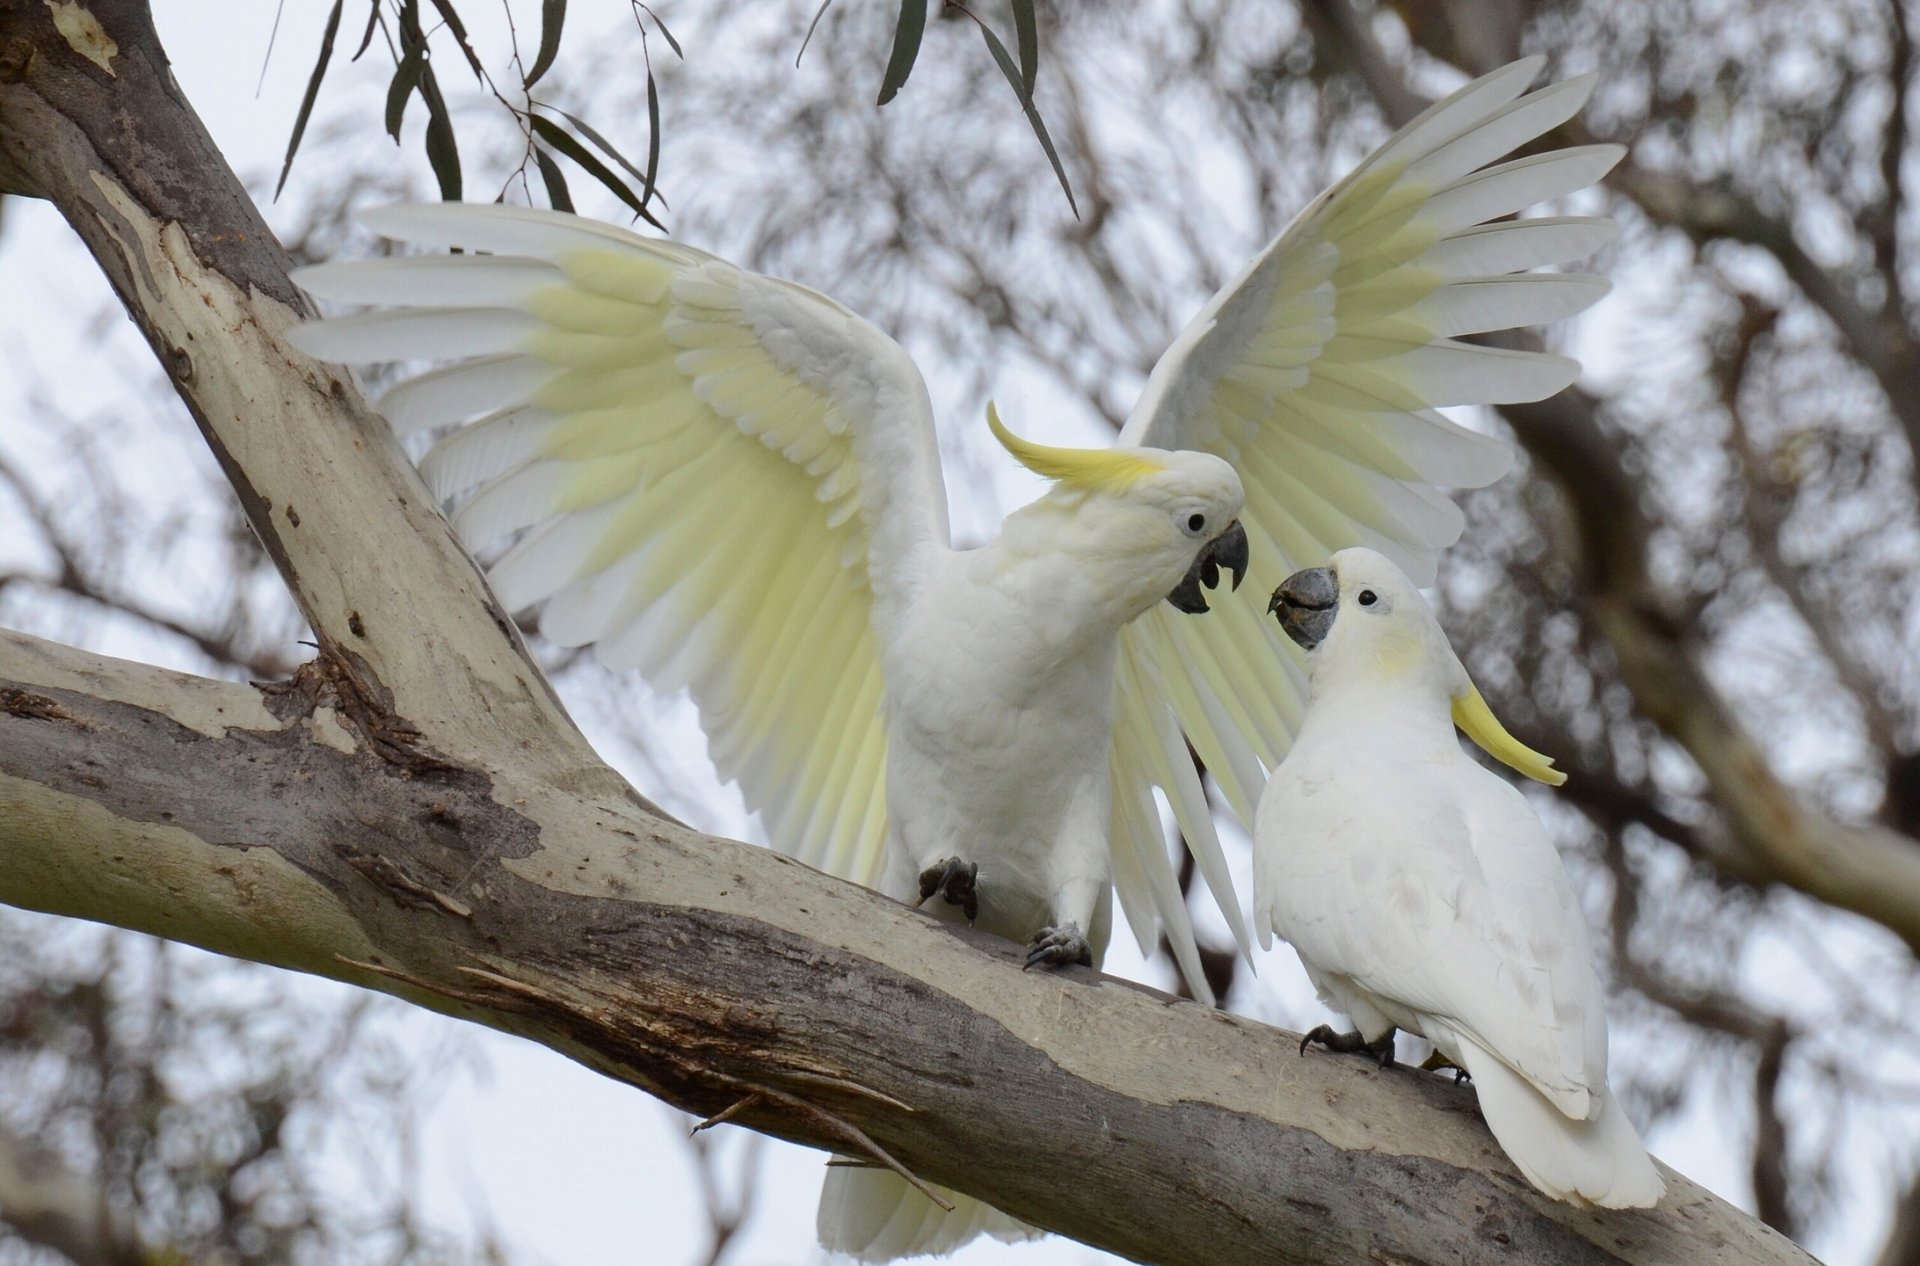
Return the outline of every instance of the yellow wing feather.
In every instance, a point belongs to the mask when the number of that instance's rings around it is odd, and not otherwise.
[[[1323,564],[1337,549],[1364,543],[1393,559],[1419,583],[1431,583],[1437,552],[1458,537],[1463,518],[1436,486],[1480,486],[1502,475],[1511,461],[1504,444],[1463,430],[1434,411],[1443,405],[1537,400],[1566,386],[1579,367],[1566,358],[1460,342],[1456,338],[1577,313],[1605,292],[1598,277],[1523,270],[1580,258],[1611,241],[1615,228],[1599,218],[1499,219],[1597,180],[1620,156],[1617,146],[1579,146],[1486,166],[1571,117],[1592,87],[1587,77],[1522,95],[1542,63],[1532,58],[1476,80],[1410,123],[1312,205],[1209,303],[1156,367],[1119,440],[1123,446],[1209,450],[1237,465],[1247,492],[1242,521],[1252,548],[1253,593],[1264,594],[1299,567]],[[1143,666],[1119,682],[1114,759],[1116,858],[1160,843],[1158,813],[1145,813],[1127,788],[1162,785],[1190,842],[1203,832],[1192,770],[1162,759],[1155,741],[1170,716],[1217,779],[1232,811],[1248,826],[1264,774],[1285,752],[1303,709],[1307,681],[1299,654],[1250,601],[1220,603],[1203,619],[1156,610],[1123,633],[1123,660]],[[1543,759],[1502,739],[1467,703],[1468,731],[1529,777],[1552,777]],[[1131,895],[1135,907],[1150,899],[1144,883]],[[1124,697],[1126,690],[1152,691],[1145,701]]]
[[[343,360],[403,359],[460,346],[462,330],[481,336],[488,355],[433,372],[417,387],[394,392],[397,425],[460,424],[422,463],[437,492],[460,497],[455,521],[475,546],[522,533],[491,568],[495,586],[510,608],[543,604],[542,631],[562,645],[591,645],[610,668],[638,667],[658,688],[690,690],[722,776],[737,780],[776,843],[811,864],[868,885],[879,878],[885,826],[885,720],[876,621],[885,622],[917,550],[947,547],[945,511],[925,389],[903,350],[836,304],[805,289],[746,273],[698,251],[570,217],[518,208],[445,205],[386,209],[368,218],[389,237],[493,252],[308,269],[301,282],[323,297],[401,307],[305,327],[298,337],[315,354]]]

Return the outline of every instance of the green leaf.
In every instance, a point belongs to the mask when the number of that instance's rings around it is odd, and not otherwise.
[[[646,12],[678,58],[684,61],[685,57],[682,47],[666,25],[652,8],[644,3],[640,3],[636,0],[637,7]]]
[[[891,53],[883,78],[877,104],[883,106],[893,98],[906,81],[916,60],[926,25],[928,0],[902,0]]]
[[[653,180],[649,172],[657,170],[657,144],[650,144],[648,171],[642,171],[631,162],[606,138],[581,117],[558,107],[543,103],[541,107],[561,116],[574,126],[587,140],[643,185],[642,202],[650,202],[659,195],[653,188]],[[652,77],[649,67],[648,78],[650,89],[650,118],[654,123],[654,136],[658,137],[657,118],[657,102],[651,89]]]
[[[461,169],[451,117],[430,66],[424,70],[419,93],[427,106],[429,114],[425,137],[425,149],[444,201],[457,202],[461,200],[463,186]]]
[[[452,0],[432,0],[434,6],[453,35],[478,81],[484,83],[486,77],[480,61],[472,46],[463,22],[457,13]]]
[[[302,139],[333,51],[334,43],[343,10],[344,0],[335,0],[326,25],[315,64],[298,110],[274,195],[276,201],[286,183],[294,158]]]
[[[571,212],[575,211],[563,173],[558,163],[546,149],[535,145],[533,151],[535,160],[544,182],[550,206],[556,210]]]
[[[534,64],[528,72],[524,81],[524,87],[530,89],[547,73],[557,56],[566,14],[566,0],[542,0],[542,19],[541,38]]]
[[[651,201],[657,192],[655,187],[661,148],[661,130],[660,107],[656,81],[649,64],[646,77],[649,130],[647,165],[643,182],[642,199],[643,203]]]
[[[426,42],[419,28],[417,0],[404,0],[398,20],[401,57],[388,90],[385,111],[386,130],[398,145],[408,99],[419,86],[426,71]]]
[[[385,125],[388,133],[398,145],[407,102],[419,84],[426,67],[424,52],[413,50],[404,55],[389,86],[385,112]]]
[[[528,121],[541,140],[583,168],[638,215],[657,228],[665,227],[648,211],[644,202],[610,169],[579,141],[552,120],[538,114],[528,114]]]
[[[1055,172],[1075,217],[1079,217],[1077,206],[1067,175],[1044,123],[1036,108],[1031,94],[1024,85],[1020,69],[1001,41],[988,26],[981,22],[980,28],[991,53],[1014,91],[1018,100]]]
[[[1038,37],[1036,13],[1033,0],[1010,0],[1014,21],[1021,76],[1026,95],[1030,98],[1035,90],[1038,66]]]
[[[357,62],[370,46],[378,25],[381,9],[380,0],[373,0],[369,7],[369,15],[362,39],[351,60]]]

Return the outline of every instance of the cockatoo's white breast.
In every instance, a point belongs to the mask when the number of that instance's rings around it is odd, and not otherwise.
[[[1456,1029],[1497,1052],[1576,1118],[1606,1085],[1605,1003],[1582,913],[1564,870],[1537,817],[1514,788],[1470,759],[1460,748],[1442,695],[1407,692],[1388,682],[1372,689],[1350,686],[1316,701],[1293,748],[1262,797],[1255,826],[1263,862],[1256,872],[1256,918],[1287,941],[1345,1009],[1357,998],[1399,1027],[1434,1038],[1444,1049]]]
[[[980,863],[983,901],[1014,892],[1027,899],[1000,913],[1014,921],[1034,919],[1012,936],[1023,941],[1049,920],[1043,899],[1060,887],[1065,874],[1083,871],[1105,884],[1104,833],[1110,802],[1108,759],[1112,727],[1111,696],[1118,627],[1092,635],[1075,624],[1069,603],[1034,603],[1027,587],[1044,577],[1021,575],[989,548],[941,560],[946,575],[919,590],[903,621],[901,636],[887,647],[890,830],[905,874],[950,854]]]

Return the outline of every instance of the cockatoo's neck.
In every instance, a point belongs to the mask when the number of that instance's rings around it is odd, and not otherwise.
[[[1009,515],[999,535],[977,552],[972,575],[1040,615],[1058,639],[1112,640],[1126,624],[1163,599],[1180,580],[1180,573],[1165,577],[1122,542],[1091,531],[1074,506],[1044,498]]]
[[[1390,725],[1427,743],[1457,747],[1451,702],[1457,686],[1452,670],[1459,668],[1450,651],[1442,661],[1413,629],[1406,632],[1413,635],[1376,638],[1363,645],[1328,643],[1310,661],[1312,703],[1306,723],[1312,724],[1316,712],[1337,711],[1342,718],[1359,719],[1370,727]]]

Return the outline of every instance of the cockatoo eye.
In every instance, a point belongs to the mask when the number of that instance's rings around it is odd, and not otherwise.
[[[1197,536],[1205,531],[1207,520],[1203,513],[1193,513],[1186,520],[1186,531],[1191,535]]]
[[[1358,601],[1361,606],[1373,606],[1377,600],[1377,596],[1373,590],[1362,590],[1358,596]]]

